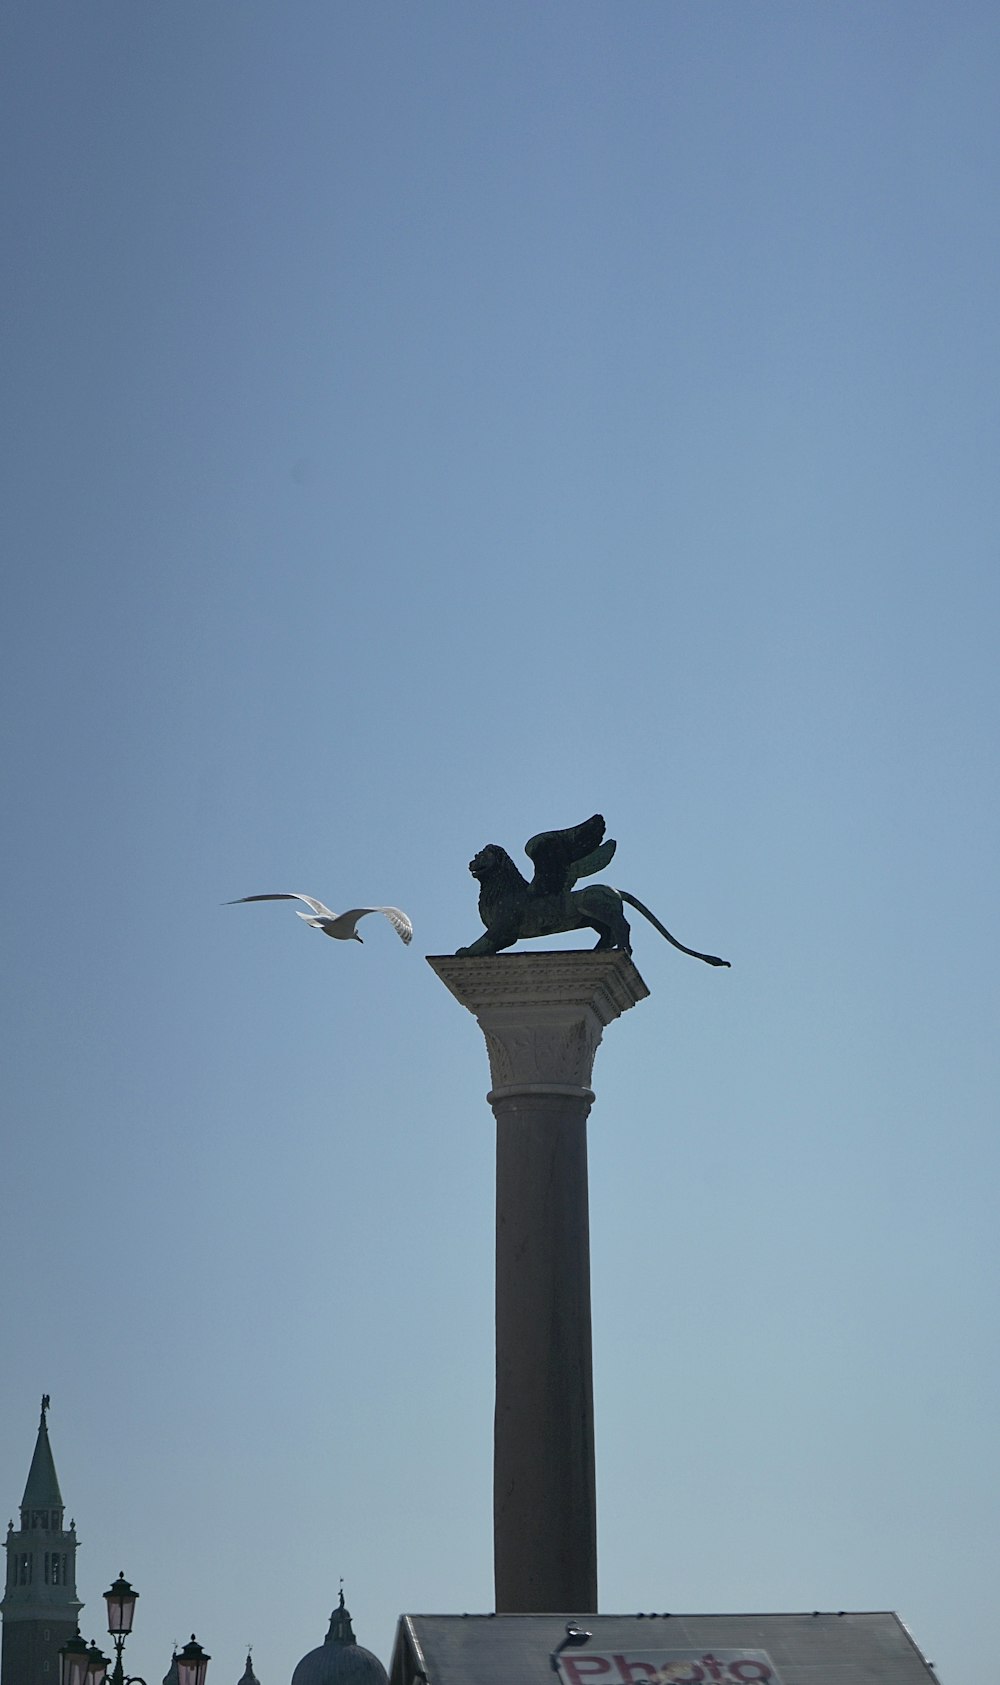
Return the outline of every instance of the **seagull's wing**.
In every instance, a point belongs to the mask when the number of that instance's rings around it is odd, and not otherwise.
[[[332,918],[337,916],[321,902],[307,895],[294,893],[276,893],[247,896],[225,903],[229,905],[263,901],[299,900],[307,904],[317,916]]]
[[[352,909],[338,916],[336,922],[346,934],[350,934],[354,929],[359,919],[371,913],[381,913],[387,918],[405,944],[411,943],[413,932],[412,922],[404,912],[397,908],[389,906],[378,906]]]
[[[380,912],[387,918],[404,943],[408,945],[412,941],[413,927],[411,920],[404,912],[397,908],[389,906],[383,906],[371,910]]]

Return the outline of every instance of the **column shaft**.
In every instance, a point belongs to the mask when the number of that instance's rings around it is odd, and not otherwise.
[[[582,952],[533,952],[487,956],[432,956],[428,962],[457,999],[476,1015],[486,1041],[493,1085],[489,1098],[497,1123],[496,1396],[494,1439],[494,1532],[497,1613],[560,1612],[582,1615],[597,1611],[596,1516],[586,1123],[594,1095],[589,1085],[602,1030],[649,992],[628,956],[618,950]]]
[[[494,1533],[497,1612],[594,1611],[598,1604],[586,1122],[590,1098],[563,1096],[494,1099],[497,1124],[496,1349],[496,1403],[494,1433]]]

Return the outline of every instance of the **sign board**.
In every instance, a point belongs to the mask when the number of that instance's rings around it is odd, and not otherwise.
[[[713,1652],[694,1650],[655,1650],[598,1651],[589,1646],[563,1651],[554,1658],[564,1685],[783,1685],[777,1670],[766,1651],[755,1649],[720,1649]]]

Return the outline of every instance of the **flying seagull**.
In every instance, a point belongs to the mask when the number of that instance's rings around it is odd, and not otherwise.
[[[307,913],[296,910],[298,916],[310,926],[321,930],[332,939],[362,941],[355,927],[362,916],[376,912],[384,914],[405,944],[410,944],[414,928],[408,916],[398,908],[387,906],[354,908],[337,915],[319,901],[305,894],[278,893],[247,896],[225,904],[232,905],[250,902],[296,900],[304,902],[312,911]]]

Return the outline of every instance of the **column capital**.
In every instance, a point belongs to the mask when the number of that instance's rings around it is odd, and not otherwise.
[[[486,1040],[493,1081],[490,1103],[517,1097],[571,1096],[591,1102],[592,1066],[603,1028],[650,993],[630,957],[620,950],[567,952],[539,951],[487,956],[428,956],[428,963],[457,1000],[476,1016]]]

